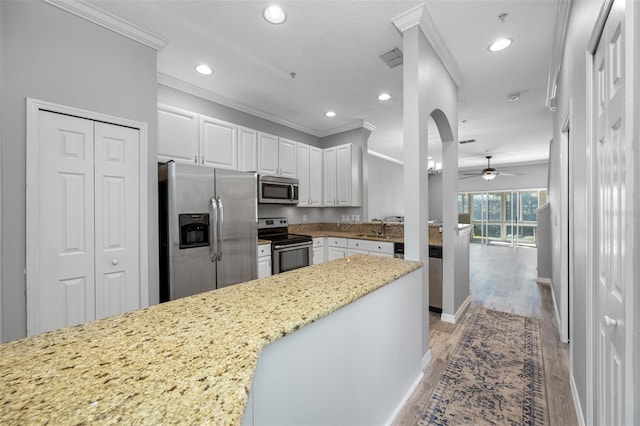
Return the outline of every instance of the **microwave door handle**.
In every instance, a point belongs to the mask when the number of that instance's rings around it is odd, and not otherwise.
[[[290,184],[290,201],[294,201],[295,193],[294,189],[294,185],[292,184]]]
[[[210,247],[210,254],[211,262],[215,262],[217,259],[218,244],[217,241],[218,236],[217,229],[217,221],[218,210],[216,200],[212,197],[210,200],[210,217],[211,219],[209,225]]]
[[[224,209],[222,200],[219,196],[217,199],[218,207],[218,213],[219,217],[217,222],[218,228],[218,240],[217,244],[218,248],[217,253],[217,259],[218,261],[222,260],[223,254],[223,237],[224,215]]]

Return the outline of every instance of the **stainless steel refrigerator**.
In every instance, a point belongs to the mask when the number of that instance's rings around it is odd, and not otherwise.
[[[188,296],[257,278],[257,174],[170,162],[159,165],[160,291],[160,302]]]

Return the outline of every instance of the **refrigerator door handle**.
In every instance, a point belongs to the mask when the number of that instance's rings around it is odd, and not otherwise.
[[[210,254],[211,262],[216,262],[218,254],[218,235],[217,230],[218,222],[217,218],[218,214],[217,201],[212,197],[210,200],[210,215],[214,223],[210,223],[209,227],[210,247]]]
[[[217,252],[217,259],[218,261],[222,260],[223,254],[223,236],[224,214],[224,209],[221,197],[217,198],[218,209],[218,213],[219,217],[217,221],[217,226],[219,227],[218,231]]]

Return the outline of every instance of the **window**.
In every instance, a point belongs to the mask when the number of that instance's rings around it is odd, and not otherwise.
[[[541,200],[546,200],[547,195],[545,190],[537,191],[523,191],[483,193],[464,193],[458,194],[458,208],[459,212],[469,213],[474,227],[474,238],[485,240],[497,240],[517,244],[535,245],[537,229],[537,210]]]
[[[458,213],[463,213],[468,214],[469,212],[469,198],[467,194],[459,194],[458,197]]]

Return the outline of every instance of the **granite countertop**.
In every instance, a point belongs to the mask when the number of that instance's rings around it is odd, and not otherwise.
[[[237,424],[241,422],[256,365],[261,349],[280,338],[419,268],[421,263],[395,259],[358,255],[224,288],[117,316],[0,345],[0,424],[76,424],[80,423],[171,424]]]

